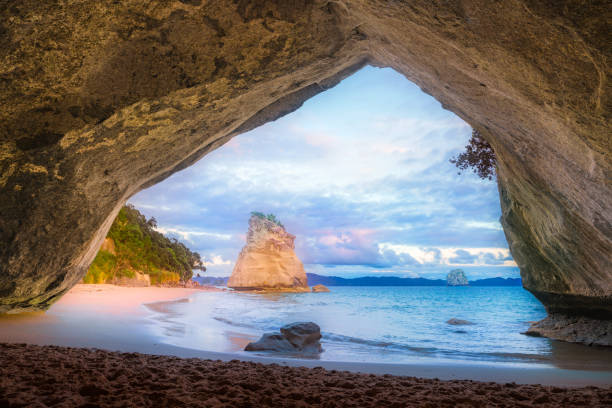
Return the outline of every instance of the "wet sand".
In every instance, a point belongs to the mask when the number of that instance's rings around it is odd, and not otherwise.
[[[120,314],[130,313],[131,314],[144,312],[140,307],[141,305],[154,302],[169,301],[187,297],[195,293],[203,291],[221,291],[221,289],[203,286],[199,288],[149,287],[128,287],[105,284],[77,284],[53,306],[54,309],[68,307],[73,307],[95,309],[105,313]]]
[[[151,323],[147,318],[152,312],[145,306],[150,303],[183,300],[196,293],[222,290],[212,287],[188,288],[138,287],[125,287],[103,284],[79,284],[74,287],[47,311],[41,312],[14,314],[0,314],[0,342],[9,343],[23,343],[43,345],[58,345],[76,347],[92,347],[120,351],[139,351],[154,354],[165,354],[163,347],[151,334]]]
[[[587,406],[602,407],[612,405],[612,388],[565,388],[552,386],[505,384],[464,380],[447,381],[386,375],[362,374],[318,368],[290,367],[233,360],[228,362],[82,349],[53,346],[40,346],[17,344],[0,344],[0,406],[13,407],[137,407],[411,407],[434,406],[521,406],[560,407]]]

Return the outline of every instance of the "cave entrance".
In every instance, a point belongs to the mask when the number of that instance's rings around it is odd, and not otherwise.
[[[244,245],[250,213],[273,214],[295,238],[295,252],[304,264],[310,287],[318,283],[329,284],[330,296],[279,294],[254,295],[234,292],[213,302],[210,296],[195,297],[193,302],[174,306],[178,316],[198,316],[198,322],[177,318],[163,324],[160,334],[169,344],[227,352],[239,351],[262,333],[295,321],[313,320],[324,329],[325,359],[353,359],[352,355],[370,355],[371,361],[395,361],[415,357],[434,357],[467,358],[465,350],[475,350],[479,356],[512,351],[537,354],[545,340],[520,335],[528,328],[527,321],[545,317],[544,307],[520,285],[518,268],[511,258],[500,222],[500,202],[495,180],[482,179],[468,169],[461,174],[449,160],[464,150],[473,129],[396,71],[366,66],[333,88],[311,98],[297,111],[236,137],[195,164],[131,198],[129,202],[148,217],[155,217],[158,231],[179,240],[201,254],[208,270],[196,279],[199,283],[224,286]],[[467,288],[446,287],[447,273],[461,269],[473,284]],[[515,278],[501,283],[510,286],[482,287],[497,278]],[[342,284],[366,286],[336,286]]]
[[[174,346],[236,353],[265,330],[295,321],[313,320],[323,328],[327,359],[350,360],[362,355],[365,361],[395,362],[415,358],[489,358],[493,355],[550,352],[549,341],[520,335],[531,321],[545,317],[544,307],[520,285],[518,268],[511,258],[501,225],[499,196],[495,181],[482,179],[469,170],[462,173],[449,160],[464,150],[473,129],[396,71],[367,66],[328,90],[309,99],[300,109],[230,140],[198,163],[131,197],[129,211],[123,209],[108,236],[85,277],[85,283],[116,283],[117,273],[134,285],[148,275],[148,283],[171,285],[183,276],[179,273],[165,275],[158,264],[185,257],[178,240],[190,250],[199,253],[207,269],[196,281],[223,287],[244,244],[248,218],[253,211],[275,215],[296,238],[295,252],[304,264],[310,286],[321,282],[331,287],[331,297],[316,298],[314,294],[279,294],[263,296],[224,292],[192,297],[190,301],[148,306],[155,314],[155,338]],[[126,261],[118,245],[135,242],[134,249],[151,247],[147,234],[139,235],[137,223],[178,241],[163,255],[173,254],[169,259],[152,259],[161,254],[140,255],[134,250]],[[114,299],[107,309],[112,311],[112,323],[103,312],[90,315],[86,307],[76,321],[101,322],[98,326],[105,331],[131,306]],[[68,294],[49,310],[48,315],[71,315],[79,300]],[[447,273],[461,269],[472,283],[470,288],[446,287]],[[117,330],[112,341],[127,351],[133,351],[122,330]],[[514,286],[490,288],[488,278],[513,278]],[[80,324],[61,327],[62,333],[79,334]],[[98,336],[91,346],[100,346]]]

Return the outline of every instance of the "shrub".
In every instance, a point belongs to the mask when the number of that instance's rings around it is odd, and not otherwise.
[[[473,130],[471,137],[465,151],[450,160],[460,170],[458,174],[469,168],[482,179],[486,179],[493,180],[496,176],[496,158],[494,150],[491,146],[481,135],[477,130]]]
[[[270,221],[279,226],[284,228],[284,225],[277,219],[275,215],[271,213],[267,215],[261,212],[253,211],[252,213],[251,211],[251,216],[254,216],[259,218],[266,219]]]

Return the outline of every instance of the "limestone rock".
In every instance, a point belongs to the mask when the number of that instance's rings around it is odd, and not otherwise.
[[[257,341],[248,343],[246,347],[245,346],[245,351],[265,351],[288,352],[293,352],[297,350],[282,334],[278,333],[264,333],[261,338]]]
[[[302,264],[294,252],[294,236],[285,231],[284,227],[262,216],[252,215],[249,221],[249,227],[246,244],[241,251],[227,285],[231,288],[241,290],[295,291],[305,292],[309,290],[306,274]]]
[[[470,284],[469,283],[465,274],[463,270],[459,269],[455,269],[450,271],[447,275],[447,286],[467,286]]]
[[[589,345],[602,346],[608,346],[612,345],[612,320],[607,320],[595,319],[584,317],[572,317],[560,314],[551,314],[544,319],[533,324],[524,334],[535,337],[546,337],[562,341],[582,343]]]
[[[150,275],[136,271],[134,271],[134,278],[123,277],[115,279],[112,283],[118,285],[122,286],[137,287],[146,287],[151,286]]]
[[[315,293],[326,292],[330,292],[329,287],[328,289],[325,285],[319,284],[314,286],[311,289],[311,291]]]
[[[322,337],[319,326],[312,322],[296,322],[283,326],[280,330],[282,335],[295,347],[301,351],[321,352],[321,346],[319,341]]]
[[[452,318],[445,322],[448,324],[451,325],[473,325],[474,323],[469,321],[455,318]]]
[[[115,243],[114,243],[113,239],[106,237],[108,238],[105,238],[100,248],[100,251],[104,250],[112,254],[112,255],[116,255]]]
[[[83,278],[121,205],[134,194],[197,161],[232,138],[296,109],[308,98],[331,87],[367,63],[397,70],[481,132],[496,152],[503,228],[524,284],[553,314],[611,320],[612,316],[612,205],[610,121],[609,5],[605,2],[566,1],[561,8],[553,2],[516,1],[490,3],[474,0],[452,2],[367,0],[361,1],[178,1],[149,3],[133,0],[110,2],[84,0],[77,3],[21,2],[0,9],[0,286],[0,312],[45,309]]]
[[[279,333],[266,333],[256,342],[249,343],[245,348],[246,351],[268,351],[285,352],[320,353],[322,349],[320,342],[321,337],[320,328],[317,324],[310,322],[297,322],[282,326]]]

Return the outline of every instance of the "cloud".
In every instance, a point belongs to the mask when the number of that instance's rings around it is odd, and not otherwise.
[[[157,226],[156,230],[164,235],[175,236],[179,237],[189,242],[193,242],[193,238],[198,237],[204,237],[208,239],[223,240],[230,240],[232,236],[229,234],[225,234],[216,232],[212,232],[200,230],[188,229],[183,229],[179,227],[171,227]]]
[[[388,243],[381,243],[379,246],[379,252],[384,253],[391,251],[397,254],[407,254],[413,257],[417,261],[418,265],[425,266],[464,266],[468,265],[481,266],[516,266],[507,248],[480,248],[466,247],[462,248],[436,247],[421,247],[405,245],[400,245]]]
[[[478,257],[477,255],[474,255],[469,252],[465,250],[460,249],[455,251],[455,255],[454,257],[449,259],[450,264],[474,264]]]
[[[225,261],[222,257],[222,256],[213,254],[213,255],[206,256],[203,261],[204,265],[208,268],[208,267],[224,265],[231,265],[234,263],[226,259]]]

